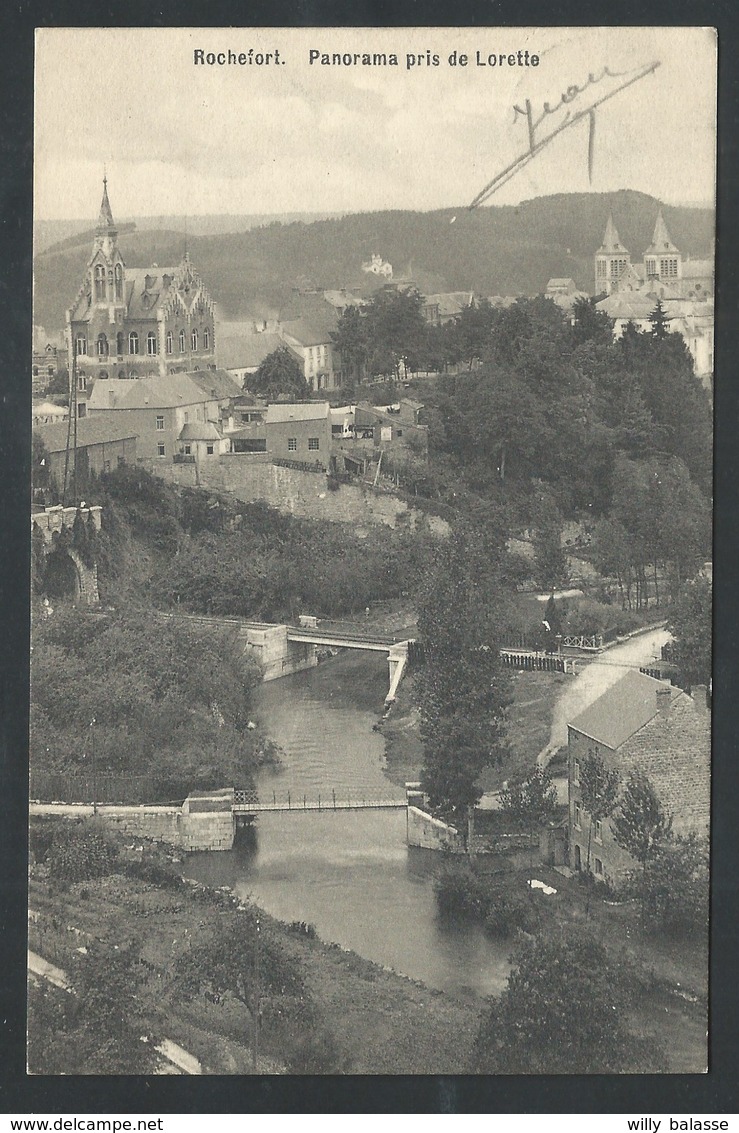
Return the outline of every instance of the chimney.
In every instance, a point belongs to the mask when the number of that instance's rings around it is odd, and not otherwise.
[[[671,699],[671,686],[660,686],[656,691],[657,706],[659,713],[666,714],[669,710]]]

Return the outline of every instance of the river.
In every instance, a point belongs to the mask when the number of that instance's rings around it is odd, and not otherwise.
[[[444,926],[436,917],[433,878],[439,856],[407,847],[405,810],[360,810],[352,811],[260,814],[253,834],[229,853],[199,854],[187,859],[188,875],[213,885],[227,885],[282,920],[312,923],[323,940],[335,942],[371,960],[441,990],[484,996],[500,992],[507,981],[509,943],[490,939],[478,926]],[[277,774],[262,774],[258,786],[261,797],[307,796],[341,794],[388,799],[404,794],[383,774],[384,740],[373,728],[381,712],[388,685],[387,659],[382,655],[347,651],[314,669],[265,684],[259,691],[257,708],[271,736],[285,750],[283,765]]]

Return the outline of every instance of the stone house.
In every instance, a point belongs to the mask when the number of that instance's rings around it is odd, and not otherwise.
[[[267,449],[273,459],[280,459],[321,465],[325,468],[329,467],[331,452],[331,422],[328,402],[311,402],[307,403],[273,403],[268,406],[265,420]]]
[[[704,689],[692,697],[677,688],[631,669],[568,725],[569,862],[575,870],[586,869],[591,818],[582,804],[580,769],[588,755],[598,754],[609,767],[619,770],[622,789],[631,770],[638,767],[648,776],[665,810],[672,816],[674,834],[707,834],[710,814],[710,719]],[[616,882],[636,863],[615,841],[608,818],[593,824],[590,852],[591,869],[596,879]]]
[[[196,371],[134,380],[100,379],[95,383],[88,405],[88,416],[93,417],[99,413],[122,415],[132,433],[138,437],[138,457],[147,460],[171,462],[174,456],[181,454],[180,437],[185,425],[209,422],[218,428],[222,415],[240,392],[233,380],[222,371]]]
[[[123,464],[135,464],[137,457],[137,434],[129,420],[112,414],[101,413],[80,419],[76,423],[76,457],[78,474],[83,478],[90,472],[97,474],[108,472]],[[48,471],[58,488],[62,489],[70,423],[66,420],[36,427],[35,432],[43,442],[48,453]],[[67,475],[72,476],[75,460],[75,452],[71,447]],[[70,445],[74,435],[72,430]]]

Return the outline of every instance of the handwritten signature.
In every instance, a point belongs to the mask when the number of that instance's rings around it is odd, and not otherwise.
[[[588,175],[592,182],[596,117],[595,112],[598,107],[635,83],[655,71],[661,65],[658,60],[625,72],[613,72],[606,66],[595,74],[591,73],[582,85],[570,84],[555,103],[543,102],[541,113],[536,116],[530,99],[526,98],[523,107],[514,104],[514,125],[521,117],[525,118],[528,130],[528,149],[494,177],[477,195],[468,207],[472,210],[482,204],[535,157],[561,133],[587,118],[589,123],[588,152]],[[576,101],[592,87],[603,81],[606,77],[623,80],[614,88],[578,110],[567,109],[564,116],[553,129],[542,135],[537,133],[544,122]]]

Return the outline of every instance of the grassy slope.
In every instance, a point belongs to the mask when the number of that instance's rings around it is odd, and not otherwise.
[[[69,969],[81,938],[53,927],[49,917],[112,943],[137,938],[144,941],[144,957],[153,970],[143,994],[152,1023],[199,1058],[211,1073],[249,1073],[249,1052],[243,1036],[250,1034],[248,1015],[235,1001],[213,1004],[201,996],[185,1003],[178,1000],[172,976],[173,961],[188,945],[206,937],[219,908],[215,899],[196,900],[191,889],[172,892],[120,875],[114,875],[71,887],[65,895],[51,889],[41,877],[31,882],[30,907],[42,913],[45,931],[32,933],[31,946],[52,962]],[[308,985],[320,1007],[326,1027],[336,1042],[340,1070],[351,1073],[464,1073],[482,1007],[480,1001],[459,999],[440,993],[333,946],[291,934],[264,913],[261,921],[277,927],[284,948],[303,963]],[[280,1072],[281,1058],[266,1032],[260,1073]]]

